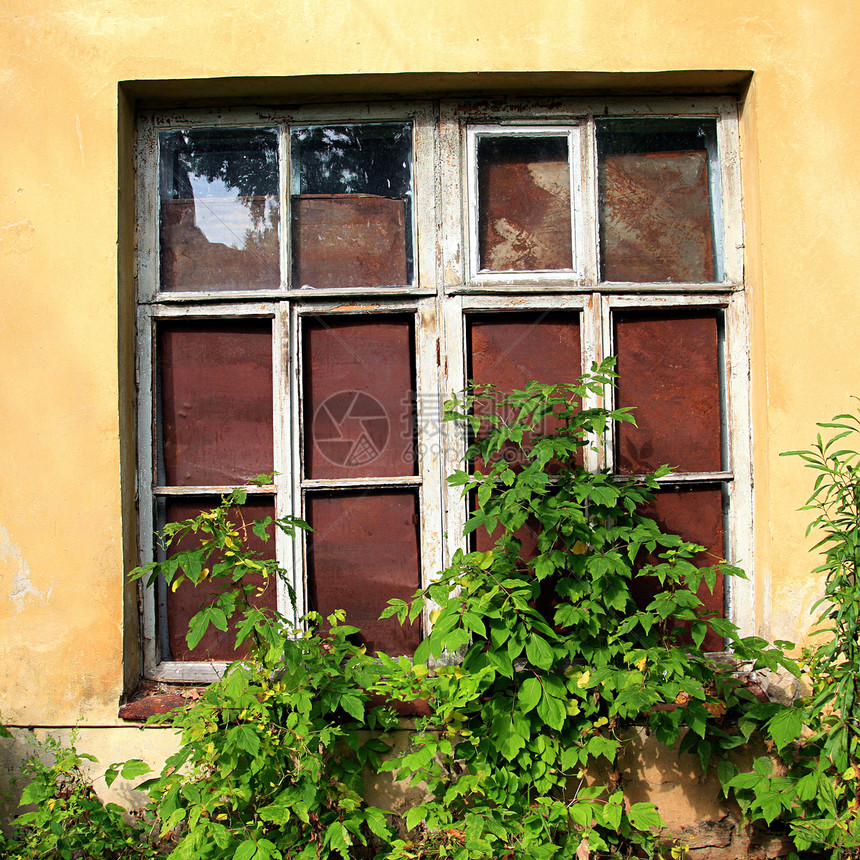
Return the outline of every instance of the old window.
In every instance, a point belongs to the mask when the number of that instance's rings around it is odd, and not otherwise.
[[[467,507],[443,478],[461,464],[463,437],[441,422],[441,402],[473,378],[513,389],[530,380],[568,381],[605,355],[617,354],[621,376],[617,401],[638,407],[639,430],[619,429],[604,455],[587,452],[585,466],[635,475],[667,461],[677,468],[653,504],[655,516],[717,554],[750,565],[750,503],[745,338],[735,108],[730,99],[693,103],[628,101],[378,104],[284,110],[146,114],[139,122],[139,332],[141,543],[145,554],[154,552],[154,532],[161,523],[188,515],[259,473],[276,473],[272,483],[251,491],[252,513],[294,513],[310,520],[315,532],[294,542],[278,537],[271,549],[293,575],[300,612],[344,607],[371,647],[411,654],[429,618],[408,629],[376,620],[388,597],[408,597],[446,563],[461,531]],[[212,636],[189,653],[181,633],[199,593],[155,589],[144,594],[147,675],[167,679],[206,678],[231,657],[228,637]],[[737,587],[716,593],[709,604],[749,629],[751,600]],[[259,598],[288,612],[286,589]]]

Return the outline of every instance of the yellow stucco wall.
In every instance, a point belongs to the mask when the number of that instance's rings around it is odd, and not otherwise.
[[[705,82],[709,76],[656,76],[677,70],[751,70],[742,124],[748,282],[751,292],[757,626],[764,636],[800,637],[818,588],[806,572],[814,565],[803,534],[807,517],[794,510],[804,501],[809,482],[798,462],[778,459],[778,452],[807,444],[817,421],[849,407],[849,394],[860,393],[860,305],[853,270],[860,232],[856,162],[859,16],[848,0],[660,0],[536,0],[532,2],[445,0],[306,0],[261,5],[222,0],[41,0],[5,0],[0,9],[0,78],[2,113],[0,144],[0,344],[0,712],[7,721],[22,724],[114,726],[124,678],[136,677],[135,642],[135,603],[123,590],[123,567],[132,551],[133,523],[121,513],[133,500],[129,434],[131,253],[130,121],[133,97],[272,94],[415,89],[454,85],[453,78],[378,78],[401,73],[547,72],[596,74],[556,77],[566,88],[644,90]],[[168,88],[119,84],[144,80],[180,81]],[[356,82],[313,75],[374,75]],[[539,77],[531,86],[551,87],[553,80]],[[487,83],[467,75],[463,87]]]

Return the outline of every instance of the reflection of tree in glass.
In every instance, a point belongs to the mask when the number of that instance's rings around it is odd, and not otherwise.
[[[161,135],[162,179],[162,199],[189,199],[200,198],[200,179],[218,188],[223,187],[236,195],[241,203],[248,208],[256,230],[262,230],[266,212],[266,197],[277,197],[279,193],[278,168],[278,136],[276,131],[269,129],[246,129],[202,129],[167,132]]]
[[[394,198],[409,198],[411,191],[411,126],[407,124],[380,124],[368,123],[359,125],[319,126],[294,129],[292,137],[293,169],[298,180],[297,194],[371,194]]]

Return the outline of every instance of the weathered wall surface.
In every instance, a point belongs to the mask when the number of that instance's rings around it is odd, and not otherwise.
[[[752,406],[754,443],[756,627],[766,637],[801,638],[817,593],[800,506],[810,485],[799,462],[778,459],[779,451],[804,446],[813,436],[815,422],[850,407],[849,394],[860,393],[859,307],[854,272],[860,233],[860,175],[856,169],[859,20],[849,0],[763,0],[753,6],[743,0],[632,2],[628,0],[440,1],[427,5],[403,0],[300,0],[284,4],[241,4],[228,0],[43,0],[6,0],[0,9],[0,77],[4,132],[0,157],[0,344],[0,714],[18,725],[111,727],[118,725],[117,708],[125,683],[138,673],[134,599],[123,588],[123,570],[134,556],[131,383],[131,118],[134,97],[312,96],[314,92],[391,92],[455,85],[443,73],[462,73],[465,88],[486,86],[473,72],[560,73],[539,85],[610,91],[670,89],[708,78],[666,74],[690,70],[751,70],[742,119],[747,271],[751,298]],[[116,734],[105,731],[87,743],[108,762]],[[175,82],[164,89],[133,84],[144,80]],[[437,75],[403,79],[402,73]]]

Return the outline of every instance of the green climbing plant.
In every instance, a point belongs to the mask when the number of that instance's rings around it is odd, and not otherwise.
[[[429,798],[405,816],[411,835],[395,844],[394,857],[542,859],[655,853],[661,847],[654,834],[663,821],[652,803],[628,803],[620,763],[633,724],[644,724],[662,742],[696,754],[705,770],[713,761],[727,778],[727,752],[745,742],[730,723],[738,711],[758,704],[738,679],[701,649],[709,630],[731,641],[735,659],[774,669],[791,661],[759,639],[739,637],[736,628],[723,617],[709,617],[702,611],[701,588],[713,588],[718,576],[744,575],[720,558],[701,563],[704,548],[662,531],[640,508],[654,498],[668,467],[637,479],[590,472],[581,465],[584,447],[604,444],[612,423],[635,421],[629,409],[579,408],[587,395],[602,396],[616,378],[610,359],[573,385],[530,385],[506,396],[483,387],[447,405],[447,420],[466,422],[475,438],[466,454],[475,469],[457,472],[449,480],[476,502],[465,533],[485,529],[493,546],[485,551],[458,551],[439,579],[411,602],[393,601],[386,612],[406,621],[429,609],[433,627],[415,653],[415,662],[429,667],[400,676],[411,683],[408,695],[429,698],[433,715],[420,721],[412,750],[382,766],[428,786]],[[637,603],[635,582],[650,580],[654,597]],[[533,549],[524,553],[522,537],[530,530]],[[483,409],[489,396],[499,408]]]

